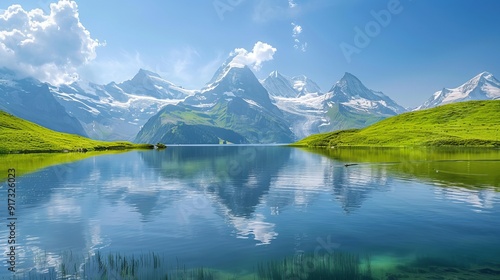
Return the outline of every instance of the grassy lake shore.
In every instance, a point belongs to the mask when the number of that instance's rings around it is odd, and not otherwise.
[[[344,130],[312,135],[290,145],[296,147],[419,147],[500,147],[500,100],[488,101],[473,101],[456,103],[425,110],[410,112],[388,118],[365,128],[361,129]]]
[[[0,154],[44,153],[84,152],[120,150],[145,149],[152,149],[156,146],[149,144],[137,144],[125,141],[106,142],[94,140],[81,136],[53,131],[28,121],[16,117],[7,113],[0,111]]]

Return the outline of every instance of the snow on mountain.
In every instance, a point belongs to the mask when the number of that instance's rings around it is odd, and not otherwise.
[[[328,95],[327,100],[328,104],[332,105],[334,103],[343,105],[358,112],[383,116],[390,116],[399,114],[405,112],[405,108],[397,104],[397,103],[381,92],[374,91],[369,89],[365,86],[362,83],[356,76],[346,72],[342,79],[335,84],[327,94]]]
[[[163,79],[160,75],[143,69],[140,69],[138,73],[134,76],[132,80],[129,80],[117,85],[126,92],[130,94],[142,96],[148,96],[153,97],[159,99],[182,99],[192,94],[192,91],[186,90],[180,87],[179,87],[168,81]]]
[[[322,132],[321,128],[329,123],[329,119],[326,114],[327,112],[324,107],[325,96],[315,93],[310,93],[308,94],[292,98],[286,97],[274,96],[273,100],[278,108],[283,111],[285,118],[290,125],[290,128],[297,138],[300,139],[315,133],[319,133]]]
[[[221,81],[227,74],[231,68],[235,67],[238,68],[244,68],[244,65],[238,64],[233,62],[237,54],[233,54],[228,57],[225,61],[217,70],[214,74],[212,78],[201,91],[203,92],[209,90],[214,87],[214,84]]]
[[[277,71],[273,71],[262,83],[262,84],[266,89],[271,97],[282,97],[293,98],[298,96],[299,94],[293,85],[293,81],[289,78],[282,75]]]
[[[163,141],[167,143],[178,143],[175,141],[184,141],[181,143],[196,143],[200,139],[207,139],[207,141],[218,142],[217,138],[225,141],[232,142],[228,137],[235,139],[234,135],[239,135],[243,137],[244,142],[255,143],[288,143],[296,139],[283,117],[282,111],[271,101],[268,91],[264,88],[251,69],[247,66],[233,61],[234,57],[230,57],[215,73],[212,79],[202,90],[187,98],[176,106],[167,106],[148,121],[138,134],[136,141],[146,142]]]
[[[233,62],[234,57],[230,57],[216,72],[210,82],[198,93],[187,98],[184,103],[199,108],[209,108],[219,102],[221,97],[228,101],[236,97],[240,98],[251,105],[264,108],[278,115],[282,115],[279,109],[273,104],[267,91],[262,85],[253,72],[248,66],[238,63]]]
[[[354,76],[348,73],[332,87],[328,93],[323,93],[317,84],[305,76],[289,78],[274,70],[264,81],[259,81],[251,69],[247,66],[233,61],[235,57],[231,56],[215,73],[210,82],[201,91],[191,91],[175,85],[155,73],[142,69],[130,80],[118,84],[113,82],[103,86],[86,81],[78,81],[71,84],[55,86],[45,84],[47,89],[70,118],[77,119],[83,128],[85,134],[95,139],[104,140],[128,140],[139,139],[138,132],[142,131],[140,139],[151,139],[152,135],[161,138],[162,131],[158,131],[159,127],[170,130],[174,126],[188,124],[183,129],[185,136],[194,137],[200,133],[209,133],[214,140],[223,136],[253,143],[266,143],[289,142],[316,133],[338,129],[362,127],[382,118],[403,112],[406,110],[381,92],[369,90]],[[17,85],[11,73],[7,71],[0,72],[0,86],[12,88]],[[487,89],[495,88],[492,83],[486,83],[483,87]],[[144,128],[149,122],[148,129]],[[489,79],[487,75],[483,79]]]
[[[293,88],[300,93],[298,94],[300,95],[305,95],[309,93],[321,93],[322,91],[320,87],[313,81],[307,77],[303,75],[298,76],[294,77],[290,80],[293,82]]]
[[[326,112],[323,108],[323,104],[324,98],[321,94],[321,90],[317,84],[305,76],[298,76],[290,78],[276,71],[272,71],[261,83],[268,92],[275,105],[282,111],[285,118],[290,125],[290,128],[298,140],[311,134],[320,132],[319,128],[329,121],[325,116]]]
[[[50,93],[48,85],[32,78],[17,79],[14,72],[4,68],[0,68],[0,110],[4,111],[23,119],[27,120],[56,131],[86,136],[84,129],[78,120],[67,113],[65,109]]]
[[[500,99],[500,82],[490,73],[486,72],[482,72],[471,79],[459,87],[450,89],[444,88],[436,93],[422,105],[416,108],[415,110],[430,108],[446,104],[472,100],[487,100]]]
[[[290,78],[283,75],[277,71],[273,71],[262,83],[262,84],[266,89],[271,97],[280,97],[293,98],[305,95],[309,93],[319,93],[322,91],[319,87],[315,82],[303,75]]]
[[[367,88],[354,75],[347,73],[334,85],[328,93],[321,93],[319,86],[309,79],[303,76],[296,77],[291,79],[285,77],[274,71],[262,82],[268,90],[275,104],[282,110],[294,133],[299,139],[314,133],[326,132],[338,129],[355,128],[363,127],[383,118],[405,112],[406,110],[381,92],[374,91]]]
[[[132,140],[147,120],[167,104],[177,104],[196,92],[184,89],[165,80],[155,73],[141,69],[133,79],[117,84],[113,82],[106,85],[99,85],[81,80],[68,85],[53,86],[49,87],[52,93],[71,115],[76,117],[82,124],[90,138],[102,140]]]

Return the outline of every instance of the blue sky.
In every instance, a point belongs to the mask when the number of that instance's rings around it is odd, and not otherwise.
[[[264,78],[275,69],[288,76],[303,74],[315,80],[325,92],[346,72],[354,74],[369,88],[383,92],[404,106],[417,106],[443,87],[456,87],[484,70],[500,76],[500,1],[494,0],[473,1],[469,0],[369,0],[193,0],[189,1],[155,0],[132,1],[102,0],[82,0],[59,14],[72,15],[80,19],[78,24],[57,16],[54,30],[66,30],[62,36],[55,31],[46,36],[40,28],[30,29],[35,36],[24,35],[23,39],[41,40],[37,47],[15,49],[15,40],[23,41],[11,33],[0,33],[0,43],[13,44],[16,54],[6,52],[0,60],[4,66],[18,68],[47,81],[58,80],[58,73],[76,72],[80,78],[102,83],[119,82],[132,78],[139,68],[145,68],[158,73],[175,84],[194,89],[201,88],[232,51],[241,47],[252,54],[252,49],[258,41],[275,48],[272,56],[262,60],[260,69],[254,67],[257,77]],[[39,8],[49,15],[51,0],[27,1],[3,0],[0,9],[0,14],[5,14],[9,6],[19,3],[26,12]],[[22,24],[14,20],[4,23],[0,22],[0,32],[12,30],[12,24]],[[72,38],[81,44],[67,44],[67,38]],[[72,28],[60,28],[65,24],[74,24]],[[41,55],[47,56],[43,61],[37,58]],[[77,77],[69,74],[66,79]]]

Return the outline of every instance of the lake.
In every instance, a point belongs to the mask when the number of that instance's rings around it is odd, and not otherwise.
[[[449,277],[431,279],[500,279],[500,149],[346,149],[308,150],[277,146],[172,146],[160,151],[142,151],[97,155],[26,155],[0,156],[2,170],[2,217],[8,217],[7,202],[7,168],[16,168],[15,235],[16,275],[20,277],[56,277],[73,279],[94,273],[102,275],[102,263],[113,267],[113,261],[138,260],[134,273],[141,269],[152,278],[168,273],[174,276],[202,268],[215,279],[272,278],[268,272],[278,268],[284,270],[285,279],[309,279],[323,268],[321,261],[330,258],[360,264],[354,271],[366,279],[429,279],[438,275]],[[2,218],[4,224],[0,229],[0,245],[3,251],[1,277],[12,277],[7,260],[10,249],[7,237],[11,234],[8,219]]]

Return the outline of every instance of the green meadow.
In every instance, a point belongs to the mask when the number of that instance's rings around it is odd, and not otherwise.
[[[431,147],[450,146],[473,147],[500,147],[500,100],[493,101],[473,101],[456,103],[425,110],[405,113],[381,121],[362,129],[344,130],[312,135],[291,145],[302,147],[340,147],[353,146],[376,147],[407,147],[424,146]]]
[[[94,151],[117,150],[144,149],[150,149],[154,147],[153,145],[143,144],[136,144],[124,141],[112,142],[108,142],[92,140],[81,136],[64,133],[56,132],[33,123],[16,117],[7,113],[0,111],[0,154],[21,153],[38,153],[61,152],[87,152]]]

